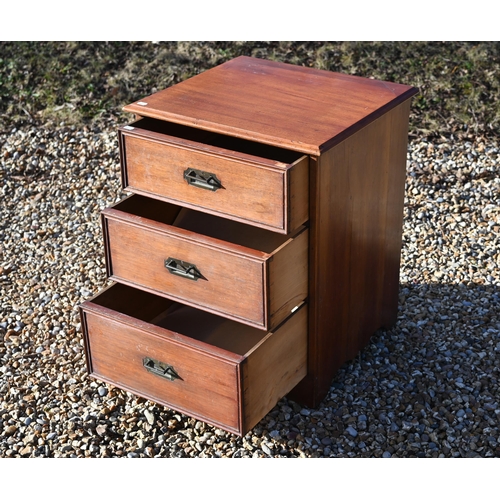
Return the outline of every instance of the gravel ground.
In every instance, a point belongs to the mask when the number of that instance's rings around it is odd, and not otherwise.
[[[500,399],[498,389],[500,361],[500,207],[499,144],[492,139],[460,140],[453,137],[430,140],[415,137],[409,144],[402,261],[399,318],[395,328],[375,334],[367,348],[339,371],[324,402],[316,409],[305,408],[285,398],[251,431],[241,438],[94,380],[87,376],[77,305],[106,285],[99,211],[124,196],[120,187],[116,119],[99,125],[34,127],[27,125],[0,134],[0,457],[463,457],[500,457]]]

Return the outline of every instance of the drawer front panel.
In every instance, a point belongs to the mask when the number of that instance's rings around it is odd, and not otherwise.
[[[265,328],[265,263],[260,261],[229,253],[217,248],[203,245],[194,241],[163,232],[159,232],[149,228],[137,226],[109,218],[106,223],[108,254],[108,268],[113,279],[145,288],[192,305],[248,323],[261,328]],[[196,280],[187,278],[180,273],[172,273],[164,266],[168,258],[194,265],[202,277]]]
[[[307,220],[308,189],[307,180],[308,173],[307,158],[290,168],[272,168],[268,165],[258,164],[203,151],[199,151],[130,135],[121,134],[121,153],[124,187],[129,191],[180,204],[279,232],[289,233]],[[204,185],[203,176],[213,188],[199,187]]]
[[[86,314],[85,318],[92,371],[94,376],[137,394],[233,431],[239,431],[239,375],[238,365],[205,354],[183,345],[147,333],[135,327],[93,314]],[[169,364],[180,378],[170,380],[154,373],[144,367],[145,359]]]

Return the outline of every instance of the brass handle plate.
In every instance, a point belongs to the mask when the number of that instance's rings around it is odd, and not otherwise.
[[[148,357],[144,357],[143,360],[143,365],[146,370],[152,373],[168,380],[173,381],[178,380],[176,379],[182,380],[182,379],[171,365],[158,361]]]
[[[213,191],[220,189],[224,189],[221,182],[216,175],[211,173],[202,171],[197,169],[187,168],[184,172],[184,178],[189,185],[196,187]]]
[[[170,257],[166,259],[164,265],[168,269],[170,273],[178,276],[192,280],[197,281],[198,279],[207,280],[198,269],[195,265],[175,258]]]

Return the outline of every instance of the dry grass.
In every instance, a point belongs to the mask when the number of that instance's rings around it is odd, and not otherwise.
[[[246,42],[168,42],[162,43],[140,42],[99,43],[79,42],[0,42],[0,127],[18,127],[24,124],[65,123],[79,124],[111,118],[128,119],[120,111],[124,104],[176,83],[236,56],[247,55],[340,72],[410,84],[419,88],[420,92],[413,101],[410,134],[422,137],[456,136],[460,138],[477,135],[489,137],[498,135],[500,128],[500,42],[467,43],[463,42]]]

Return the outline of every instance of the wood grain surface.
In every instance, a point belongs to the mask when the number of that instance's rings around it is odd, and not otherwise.
[[[147,293],[119,284],[114,284],[96,297],[80,305],[89,371],[92,376],[240,435],[244,435],[305,375],[307,358],[307,307],[302,307],[274,333],[263,332]],[[143,364],[145,357],[170,365],[180,378],[168,380],[146,370]]]
[[[310,228],[311,234],[310,262],[309,329],[309,352],[308,375],[291,396],[311,406],[317,405],[326,395],[336,371],[347,361],[355,357],[378,328],[392,326],[397,316],[402,223],[409,106],[410,102],[406,101],[356,133],[321,156],[318,162],[310,161],[311,183]]]
[[[262,329],[281,325],[287,335],[268,334],[260,339],[248,336],[256,346],[246,353],[243,361],[231,357],[244,352],[248,344],[236,341],[233,352],[220,355],[236,368],[236,392],[241,398],[238,410],[228,409],[232,428],[249,430],[277,400],[301,380],[289,397],[314,408],[326,395],[337,370],[361,351],[378,328],[392,326],[397,318],[397,310],[409,108],[411,97],[418,92],[413,87],[246,57],[242,56],[123,108],[142,118],[132,127],[122,127],[120,133],[123,185],[130,191],[199,211],[213,218],[182,226],[183,210],[155,208],[151,201],[140,203],[126,215],[110,210],[103,215],[105,234],[110,242],[106,254],[110,276],[169,297],[173,292],[180,302],[191,300],[198,309],[208,309]],[[174,242],[182,260],[196,263],[201,256],[203,267],[217,266],[218,252],[231,257],[216,273],[230,271],[227,282],[199,296],[189,282],[169,285],[167,294],[156,268],[146,269],[165,250],[167,238]],[[182,177],[186,166],[215,174],[225,188],[210,192],[189,186]],[[225,218],[265,229],[262,236],[238,228],[225,233]],[[301,299],[307,301],[307,329],[291,325],[306,313],[289,315]],[[290,240],[267,240],[264,233],[291,235]],[[194,334],[186,344],[198,347]],[[206,343],[207,354],[218,348]],[[300,339],[307,335],[307,347]],[[307,355],[307,366],[300,361]]]
[[[89,341],[89,348],[93,375],[117,386],[184,412],[198,416],[206,421],[218,424],[235,432],[239,431],[239,405],[238,399],[239,379],[238,364],[216,358],[177,342],[173,342],[130,324],[123,323],[111,317],[87,311],[85,324]],[[167,380],[146,370],[143,365],[143,360],[146,356],[172,366],[182,379],[172,381]]]
[[[151,117],[285,148],[313,155],[320,154],[416,93],[416,89],[409,86],[242,56],[193,77],[185,81],[126,106],[124,110],[143,116]]]
[[[288,393],[307,374],[307,306],[303,306],[289,318],[278,331],[267,338],[265,342],[248,355],[247,359],[242,365],[241,371],[243,392],[242,399],[244,429],[250,430],[275,406],[276,402]]]
[[[284,233],[292,232],[308,219],[308,187],[305,181],[308,175],[308,159],[296,153],[275,149],[271,151],[278,160],[255,156],[236,150],[231,150],[164,134],[151,127],[143,127],[140,121],[132,127],[126,126],[120,129],[121,157],[124,188],[129,191],[176,203]],[[183,175],[188,168],[212,174],[220,181],[222,188],[212,191],[188,184]],[[234,141],[220,140],[216,143],[228,147],[235,146]],[[260,145],[254,145],[251,149],[262,153]],[[288,204],[293,200],[293,210]],[[288,164],[279,160],[291,160]]]
[[[145,211],[141,210],[141,197],[135,195],[102,212],[106,251],[107,271],[113,280],[141,288],[265,330],[273,329],[290,314],[291,309],[307,297],[308,285],[307,251],[308,245],[308,232],[305,228],[297,235],[292,237],[281,235],[243,224],[182,208],[175,220],[165,220],[165,213],[173,217],[177,210],[167,204],[154,200],[144,199]],[[204,278],[192,280],[169,272],[164,263],[169,258],[173,258],[196,266]],[[158,221],[152,209],[155,204],[162,220]],[[227,233],[227,239],[221,239]]]

